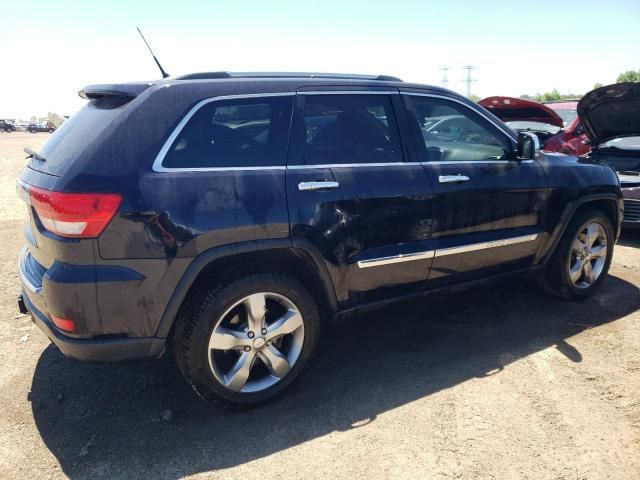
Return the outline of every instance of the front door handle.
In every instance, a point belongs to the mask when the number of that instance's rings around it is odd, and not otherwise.
[[[439,183],[456,183],[465,182],[470,180],[470,177],[469,177],[465,175],[458,174],[456,175],[442,175],[438,177]]]
[[[339,183],[334,181],[312,181],[310,182],[299,182],[298,187],[299,191],[307,191],[326,190],[339,188]]]

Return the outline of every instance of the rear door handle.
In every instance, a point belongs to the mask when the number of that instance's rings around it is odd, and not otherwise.
[[[339,188],[339,183],[334,181],[312,181],[310,182],[299,182],[298,187],[299,191],[307,191],[326,190]]]
[[[469,177],[465,175],[458,174],[456,175],[442,175],[438,177],[439,183],[454,183],[465,182],[470,180],[470,177]]]

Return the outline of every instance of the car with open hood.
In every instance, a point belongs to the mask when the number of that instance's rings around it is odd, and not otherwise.
[[[565,153],[571,155],[581,155],[589,152],[590,148],[585,142],[587,138],[577,116],[572,113],[576,108],[576,102],[568,102],[545,104],[525,99],[501,96],[492,96],[477,102],[490,111],[517,132],[530,132],[538,135],[543,151]]]
[[[588,157],[598,163],[610,165],[618,172],[624,198],[624,227],[640,227],[640,83],[629,82],[605,86],[587,93],[579,103],[577,109],[580,120],[590,141],[592,149]]]

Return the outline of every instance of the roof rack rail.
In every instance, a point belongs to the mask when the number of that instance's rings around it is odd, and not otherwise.
[[[235,78],[283,78],[314,78],[333,79],[356,80],[365,80],[384,81],[403,82],[397,77],[386,75],[339,74],[333,73],[303,72],[233,72],[220,71],[216,72],[202,72],[194,73],[171,77],[176,80],[222,79]]]

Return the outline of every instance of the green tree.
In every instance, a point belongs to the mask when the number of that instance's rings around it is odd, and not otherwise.
[[[628,82],[640,82],[640,70],[637,71],[631,70],[625,72],[620,74],[617,79],[617,83]]]
[[[598,82],[594,84],[593,89],[601,88],[603,85],[602,83]]]
[[[472,94],[467,97],[474,102],[478,102],[482,99],[476,95]]]

